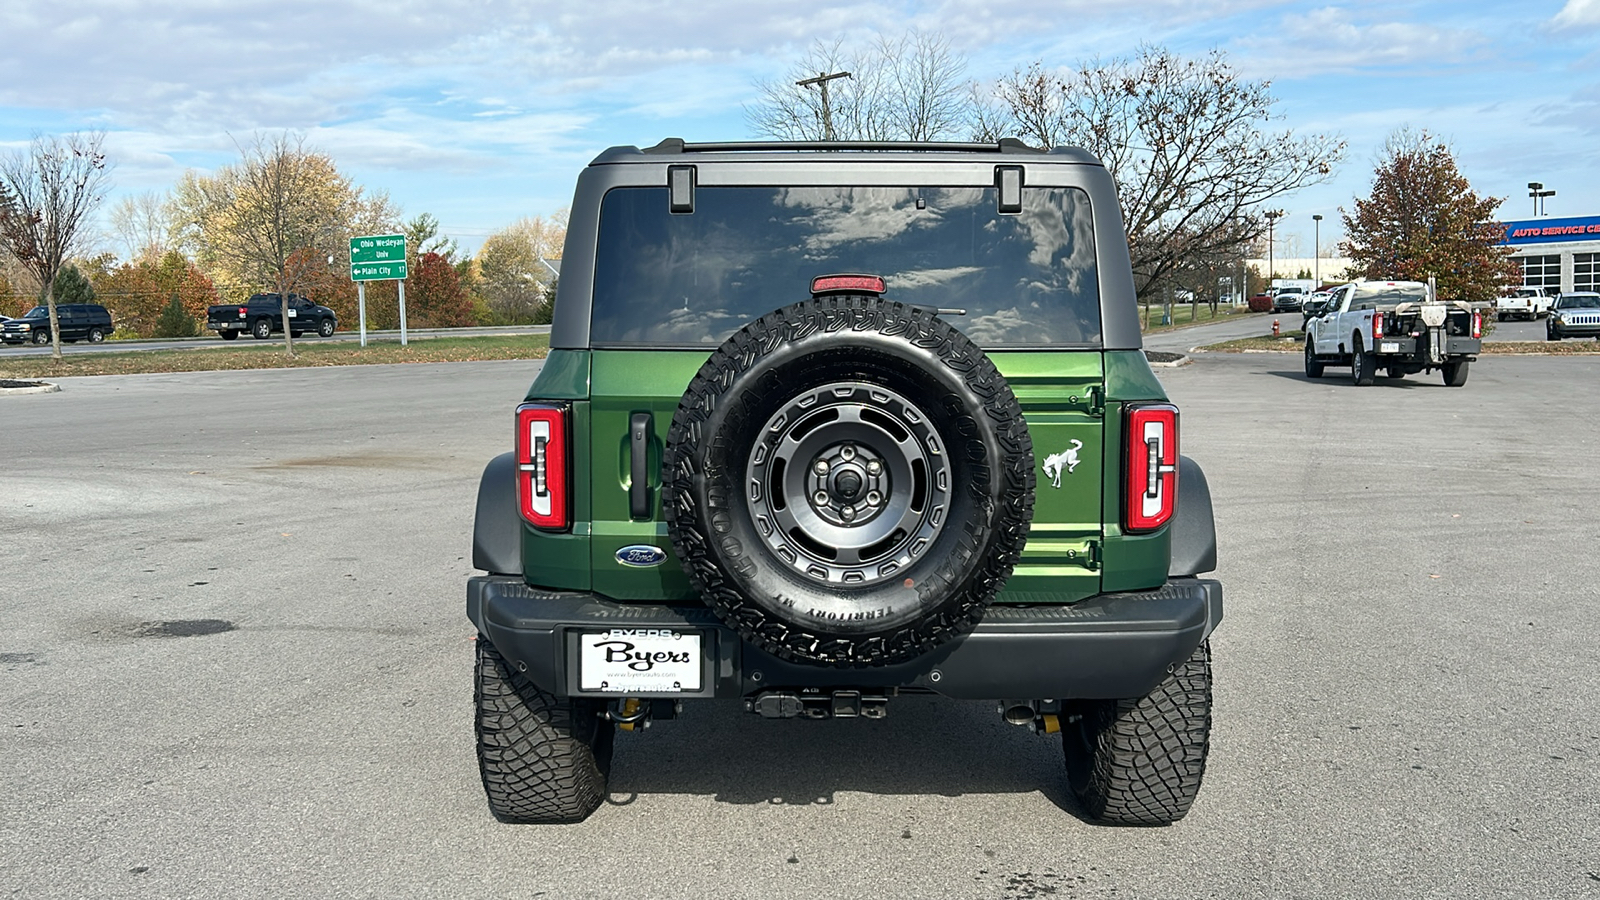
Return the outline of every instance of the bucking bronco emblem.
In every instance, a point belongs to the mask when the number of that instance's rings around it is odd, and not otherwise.
[[[1052,486],[1058,489],[1061,485],[1061,477],[1064,471],[1070,475],[1079,463],[1077,452],[1083,447],[1082,442],[1076,439],[1070,439],[1073,446],[1069,449],[1059,453],[1049,455],[1045,458],[1042,467],[1046,476],[1052,478]]]

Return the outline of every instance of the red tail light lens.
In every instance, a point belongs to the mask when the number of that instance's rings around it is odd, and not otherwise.
[[[516,433],[517,491],[520,514],[531,525],[546,530],[564,530],[570,526],[568,452],[569,440],[566,410],[557,406],[529,403],[518,407],[516,413]]]
[[[1175,511],[1177,491],[1178,443],[1178,409],[1170,404],[1130,404],[1126,410],[1125,529],[1130,532],[1151,532],[1167,523]]]
[[[1384,333],[1384,314],[1380,311],[1375,311],[1372,320],[1372,337],[1374,341],[1380,340]]]
[[[811,294],[835,293],[839,292],[870,293],[881,295],[886,292],[886,283],[882,277],[869,275],[827,275],[814,278],[811,284]]]
[[[1475,311],[1472,315],[1471,334],[1472,338],[1477,339],[1481,339],[1482,335],[1482,317],[1481,313]]]

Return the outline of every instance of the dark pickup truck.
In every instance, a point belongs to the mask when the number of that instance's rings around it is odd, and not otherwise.
[[[260,293],[252,296],[243,304],[222,304],[208,306],[207,327],[216,331],[225,341],[234,339],[242,332],[248,331],[257,339],[265,339],[284,330],[281,299],[278,293]],[[337,328],[337,317],[331,309],[316,304],[300,295],[290,293],[288,309],[291,334],[297,337],[311,330],[322,336],[331,336]]]

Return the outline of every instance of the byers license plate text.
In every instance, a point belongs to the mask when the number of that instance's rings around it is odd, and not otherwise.
[[[701,690],[702,668],[701,640],[699,633],[659,629],[615,629],[610,631],[580,634],[579,678],[581,690],[623,693],[648,692],[695,692]]]

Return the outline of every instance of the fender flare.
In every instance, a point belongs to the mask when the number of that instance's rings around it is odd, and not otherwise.
[[[1199,464],[1187,456],[1180,456],[1179,466],[1177,507],[1170,528],[1171,551],[1168,577],[1192,576],[1215,570],[1217,563],[1216,535],[1211,497],[1207,480]]]
[[[494,457],[486,466],[480,479],[474,523],[472,553],[473,567],[492,574],[519,575],[523,572],[521,552],[522,521],[518,511],[515,480],[516,468],[514,452],[507,452]]]

